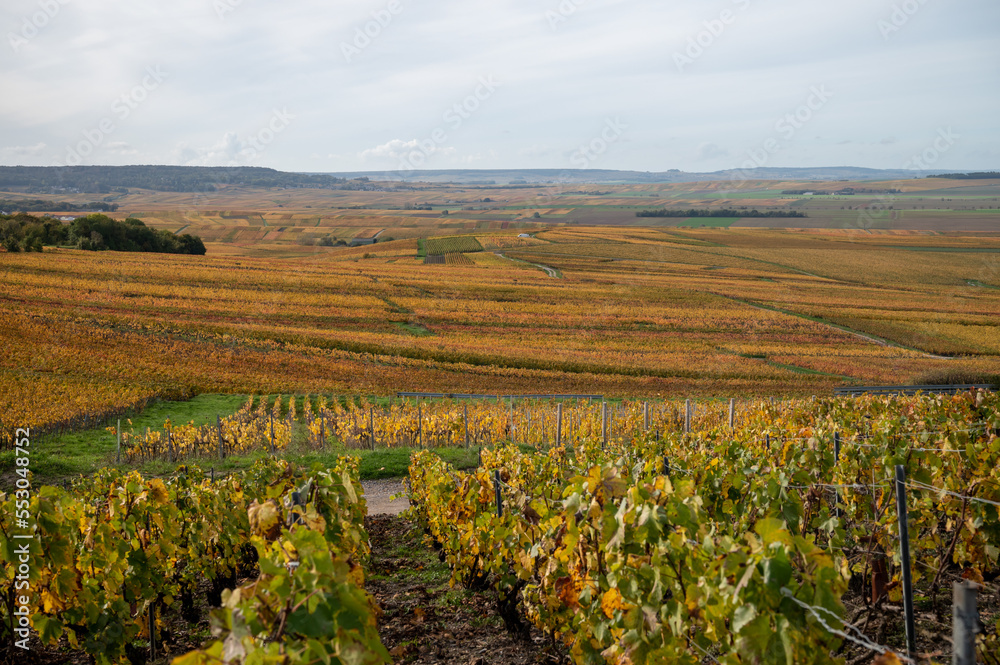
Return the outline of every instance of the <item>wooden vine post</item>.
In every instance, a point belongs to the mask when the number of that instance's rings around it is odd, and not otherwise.
[[[905,622],[905,630],[907,645],[907,654],[910,658],[914,658],[916,653],[915,631],[912,590],[912,577],[910,555],[906,493],[906,474],[904,465],[895,465],[895,483],[901,557],[901,565]]]
[[[370,445],[372,450],[375,450],[376,446],[374,426],[374,407],[370,406],[369,409],[369,429]]]
[[[418,401],[417,421],[418,419],[418,447],[422,449],[423,448],[422,421],[422,406]]]
[[[500,472],[498,468],[494,472],[494,482],[496,495],[497,515],[498,517],[502,517],[502,500],[500,482]]]
[[[979,619],[977,605],[977,585],[966,580],[953,583],[953,654],[952,665],[976,665],[977,661],[976,648],[976,634],[982,631]]]
[[[608,442],[607,419],[608,412],[607,405],[607,401],[602,401],[601,421],[602,437],[602,449],[605,448]]]
[[[556,443],[557,448],[562,445],[562,425],[563,421],[562,406],[562,402],[557,405],[557,420]]]
[[[224,459],[224,447],[223,432],[221,423],[221,419],[219,415],[217,415],[217,425],[218,447],[218,454],[220,460]]]
[[[275,453],[275,441],[274,422],[273,411],[269,414],[270,436],[270,451],[273,456]]]

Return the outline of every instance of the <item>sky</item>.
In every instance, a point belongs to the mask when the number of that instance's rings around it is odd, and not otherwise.
[[[348,3],[311,0],[4,0],[0,15],[0,165],[148,164],[265,166],[287,171],[324,172],[431,169],[574,168],[702,172],[733,168],[846,166],[946,170],[1000,169],[1000,7],[996,0],[507,0],[368,0]]]

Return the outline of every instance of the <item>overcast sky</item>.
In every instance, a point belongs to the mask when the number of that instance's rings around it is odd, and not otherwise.
[[[349,3],[303,0],[4,0],[0,13],[0,165],[126,164],[255,165],[294,171],[396,170],[414,168],[587,168],[706,171],[749,166],[858,166],[878,168],[1000,169],[1000,4],[995,0],[413,0],[367,0]]]

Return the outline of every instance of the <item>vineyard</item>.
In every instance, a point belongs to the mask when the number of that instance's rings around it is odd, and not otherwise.
[[[204,427],[167,422],[155,431],[108,430],[121,437],[120,454],[125,465],[160,457],[183,465],[164,479],[117,467],[80,479],[70,488],[34,487],[26,468],[11,495],[0,495],[0,641],[12,645],[29,625],[42,647],[84,651],[98,663],[122,663],[166,653],[175,665],[272,662],[401,663],[379,641],[379,609],[364,588],[370,553],[365,527],[366,503],[355,460],[343,457],[328,467],[306,469],[273,457],[216,480],[192,463],[259,450],[280,456],[299,429],[308,447],[414,448],[409,471],[411,514],[450,568],[453,584],[496,596],[496,611],[514,635],[540,629],[576,663],[869,663],[882,652],[883,662],[946,663],[952,582],[963,580],[977,585],[983,633],[977,637],[980,662],[994,665],[1000,652],[1000,395],[984,391],[937,396],[674,402],[512,398],[369,401],[296,396],[249,400],[234,413]],[[448,446],[480,448],[480,467],[465,471],[452,468],[434,452]],[[203,643],[180,642],[178,625],[198,624],[204,607],[212,607],[212,638]],[[898,503],[905,500],[909,568],[903,564]],[[21,616],[15,592],[27,583],[35,606]],[[915,632],[904,630],[906,607],[913,608]]]
[[[451,469],[431,452],[418,453],[409,471],[415,514],[451,564],[455,583],[494,587],[508,610],[520,604],[531,622],[565,644],[577,663],[836,662],[844,656],[861,663],[891,649],[908,662],[899,609],[904,587],[893,467],[904,468],[912,578],[918,608],[919,653],[941,662],[940,643],[930,636],[947,621],[951,579],[963,578],[977,583],[993,614],[979,643],[980,657],[993,664],[1000,652],[997,578],[1000,549],[1000,403],[995,393],[975,396],[809,400],[744,408],[733,428],[722,409],[679,431],[654,433],[634,408],[625,431],[646,430],[645,435],[608,436],[606,430],[565,432],[537,453],[507,445],[484,451],[482,468],[469,474]]]
[[[301,470],[279,461],[260,462],[247,472],[212,482],[196,467],[181,467],[176,475],[166,480],[109,470],[76,484],[70,492],[43,486],[26,499],[27,488],[11,496],[1,495],[0,546],[5,556],[0,572],[0,638],[5,646],[29,637],[29,625],[43,646],[62,644],[87,654],[96,663],[124,663],[145,653],[172,653],[167,612],[179,613],[186,621],[197,622],[196,595],[205,594],[208,604],[219,608],[214,616],[216,641],[173,660],[180,665],[216,663],[223,657],[232,662],[273,662],[286,657],[298,662],[344,658],[337,662],[382,663],[388,658],[376,631],[376,609],[364,591],[364,567],[369,552],[363,521],[366,511],[354,463],[346,458],[332,468]],[[22,614],[14,599],[28,589],[38,601],[33,612]],[[24,540],[26,519],[38,529]]]
[[[990,238],[901,236],[789,232],[553,227],[520,239],[513,233],[424,239],[427,250],[441,250],[441,264],[423,264],[415,240],[399,240],[298,258],[143,255],[51,249],[42,254],[0,254],[0,417],[5,447],[10,447],[9,429],[30,422],[43,434],[71,431],[139,409],[154,399],[183,399],[203,393],[276,394],[315,392],[388,396],[399,390],[478,393],[575,392],[650,399],[689,394],[715,397],[824,394],[844,384],[876,385],[915,381],[937,372],[1000,376],[995,322],[1000,314],[995,253],[963,253],[973,245],[996,249]],[[501,254],[475,250],[485,242],[492,247],[509,246]],[[560,277],[550,277],[532,263],[551,267]]]

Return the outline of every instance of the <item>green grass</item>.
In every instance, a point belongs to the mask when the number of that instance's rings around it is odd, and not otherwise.
[[[434,335],[435,334],[424,326],[419,324],[395,322],[393,325],[399,329],[403,333],[417,337],[425,337]]]
[[[77,476],[89,476],[101,468],[115,466],[116,440],[114,433],[102,427],[89,429],[33,441],[30,469],[36,484],[64,485]],[[278,452],[277,457],[306,466],[316,463],[331,467],[342,454],[360,458],[360,475],[362,479],[398,477],[407,475],[410,458],[414,450],[407,448],[368,450],[346,449],[340,443],[331,442],[328,449],[319,451],[306,448],[306,427],[298,421],[293,431],[292,443],[288,450]],[[130,415],[135,432],[162,428],[168,417],[175,423],[193,422],[198,426],[215,422],[216,415],[231,415],[247,402],[248,396],[207,394],[182,402],[159,401],[141,413]],[[242,471],[268,455],[264,450],[220,459],[214,457],[190,458],[178,463],[161,460],[148,461],[119,467],[136,469],[145,476],[162,476],[172,474],[181,463],[193,464],[223,474]],[[478,449],[444,448],[435,451],[445,460],[460,470],[474,468],[478,465]],[[2,451],[0,457],[0,491],[8,490],[13,483],[11,473],[15,467],[15,451]],[[328,402],[337,399],[343,404],[358,398],[326,395]],[[370,400],[380,406],[388,405],[389,398]],[[301,414],[303,396],[296,396],[296,406]],[[283,412],[287,414],[288,396],[283,396]],[[123,418],[122,429],[129,431],[128,418]],[[312,399],[314,406],[319,398],[314,395]]]
[[[29,468],[42,483],[57,483],[69,477],[92,474],[100,468],[114,464],[117,445],[115,435],[102,427],[97,427],[86,430],[46,437],[34,443]],[[129,430],[128,417],[132,420],[132,427],[136,431],[161,428],[168,417],[176,423],[193,421],[198,425],[214,422],[216,415],[227,415],[233,413],[248,400],[246,395],[202,395],[185,402],[164,401],[155,403],[140,414],[132,414],[122,419],[122,430]],[[14,456],[12,450],[0,454],[0,474],[10,473],[14,466]],[[149,468],[143,468],[144,473],[165,473],[170,471],[168,463],[149,463]]]

